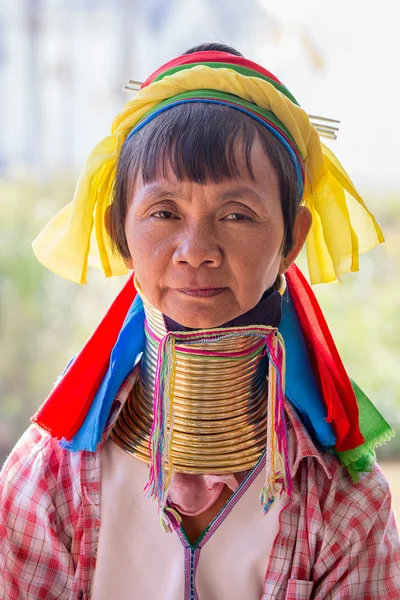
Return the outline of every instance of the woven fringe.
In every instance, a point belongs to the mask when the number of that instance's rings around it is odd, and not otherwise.
[[[277,332],[273,332],[266,336],[266,350],[269,361],[268,390],[267,442],[266,447],[266,477],[264,486],[262,490],[260,499],[265,515],[269,510],[278,496],[285,492],[290,496],[292,491],[292,484],[289,465],[288,436],[286,424],[284,403],[285,381],[285,349],[282,336]]]
[[[354,483],[358,483],[361,473],[366,472],[370,472],[376,460],[376,448],[389,442],[395,435],[395,431],[391,428],[370,441],[351,451],[351,456],[344,457],[339,454],[339,460],[346,468]]]
[[[149,480],[145,488],[147,495],[158,501],[158,508],[162,519],[173,474],[172,455],[173,421],[174,423],[173,404],[176,360],[175,351],[175,337],[169,333],[160,341],[157,360],[153,414],[154,418],[150,434],[149,447],[150,464],[149,473]]]

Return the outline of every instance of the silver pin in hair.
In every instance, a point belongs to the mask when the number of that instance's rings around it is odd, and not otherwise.
[[[337,139],[337,135],[333,133],[329,133],[325,131],[322,131],[318,129],[316,129],[319,135],[319,137],[327,138],[328,139],[335,140]]]
[[[339,129],[336,125],[340,124],[339,120],[319,116],[315,115],[308,115],[311,123],[317,131],[320,137],[336,140]]]
[[[333,123],[340,124],[340,121],[335,119],[329,118],[313,115],[308,115],[310,119],[311,120],[320,121],[328,123]]]
[[[143,83],[139,81],[130,79],[128,83],[129,84],[124,85],[122,89],[127,92],[135,92],[139,91]]]

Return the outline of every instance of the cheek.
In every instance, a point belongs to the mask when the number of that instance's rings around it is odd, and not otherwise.
[[[141,264],[149,261],[159,253],[160,247],[162,244],[160,237],[147,223],[138,221],[132,221],[125,229],[125,233],[128,245],[131,255],[136,267],[136,263]]]
[[[275,282],[279,271],[281,256],[280,250],[283,234],[281,236],[269,231],[264,231],[254,232],[248,237],[245,244],[237,244],[235,255],[231,257],[231,270],[235,281],[234,294],[238,305],[243,313],[253,308],[259,301],[266,290],[272,287]]]
[[[236,280],[240,279],[246,287],[246,289],[260,289],[273,284],[276,278],[281,259],[281,249],[283,237],[283,227],[281,228],[261,228],[258,230],[254,230],[239,243],[234,244],[232,255],[232,263],[237,273]]]
[[[136,275],[142,287],[145,294],[151,302],[156,302],[155,296],[162,283],[162,277],[165,272],[170,261],[172,252],[171,247],[171,243],[158,231],[142,223],[135,223],[126,229],[126,237],[133,263]]]

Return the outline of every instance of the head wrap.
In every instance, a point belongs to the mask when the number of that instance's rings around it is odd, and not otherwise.
[[[73,200],[48,223],[33,243],[33,249],[38,259],[52,271],[74,282],[86,283],[88,265],[101,267],[107,277],[128,272],[122,258],[113,252],[112,245],[105,228],[105,211],[111,202],[117,162],[123,145],[131,132],[163,109],[185,101],[214,101],[232,106],[263,122],[286,147],[297,167],[300,191],[304,187],[302,203],[310,209],[313,219],[312,226],[306,242],[308,263],[311,283],[335,281],[342,273],[359,270],[359,253],[367,251],[383,241],[381,230],[354,187],[349,177],[334,155],[320,140],[318,133],[305,112],[286,88],[275,76],[255,63],[228,53],[207,51],[184,55],[164,65],[147,80],[137,94],[115,118],[110,135],[103,139],[90,154],[79,179]],[[304,162],[306,179],[300,176],[300,166]]]

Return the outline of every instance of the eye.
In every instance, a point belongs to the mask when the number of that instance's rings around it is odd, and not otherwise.
[[[232,213],[225,217],[225,220],[236,220],[234,221],[253,220],[247,215],[246,215],[239,213]]]
[[[172,219],[177,218],[171,211],[163,210],[159,211],[158,211],[152,214],[151,217],[158,219]]]

